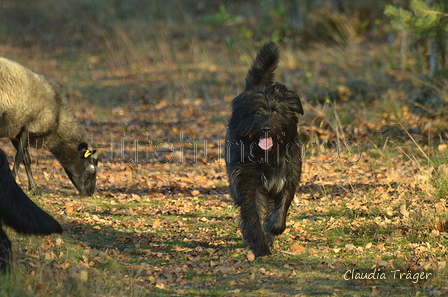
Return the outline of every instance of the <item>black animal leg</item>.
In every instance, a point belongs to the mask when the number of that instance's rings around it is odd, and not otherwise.
[[[284,193],[275,199],[275,203],[273,208],[271,212],[269,220],[267,220],[265,227],[266,232],[274,236],[283,233],[286,227],[286,219],[289,208],[294,197],[294,191]]]
[[[262,223],[262,208],[261,201],[266,197],[259,197],[263,195],[260,193],[255,193],[254,197],[244,197],[243,200],[244,201],[241,206],[241,227],[245,241],[246,241],[253,252],[255,257],[259,257],[269,255],[271,254],[269,247],[269,241],[263,228]]]
[[[1,273],[5,272],[8,268],[11,261],[11,243],[8,238],[7,236],[2,229],[0,224],[0,273]]]

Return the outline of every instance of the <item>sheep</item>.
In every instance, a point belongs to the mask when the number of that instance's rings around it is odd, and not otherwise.
[[[5,153],[0,148],[0,273],[4,272],[8,269],[11,258],[11,243],[4,231],[3,232],[2,223],[12,228],[16,231],[23,234],[36,234],[47,235],[53,233],[62,233],[62,227],[56,220],[32,202],[16,183],[14,178],[11,173]]]
[[[12,176],[16,177],[20,165],[23,161],[27,175],[30,190],[34,189],[36,185],[32,174],[30,165],[31,161],[28,146],[31,145],[37,148],[44,148],[51,152],[58,160],[71,180],[82,196],[90,196],[94,193],[96,182],[96,173],[98,161],[98,153],[89,149],[86,140],[85,132],[76,118],[58,84],[52,79],[42,74],[34,72],[11,60],[0,57],[0,138],[9,138],[16,149],[16,153]]]

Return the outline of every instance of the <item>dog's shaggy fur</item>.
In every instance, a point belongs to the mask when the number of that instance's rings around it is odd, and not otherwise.
[[[40,234],[44,235],[52,233],[62,233],[62,228],[58,222],[32,202],[16,183],[14,178],[11,173],[5,153],[0,148],[0,272],[4,272],[8,268],[11,258],[11,243],[2,228],[2,223],[12,228],[16,231],[23,234]]]
[[[280,83],[274,83],[274,72],[279,60],[279,49],[273,42],[263,45],[247,75],[244,91],[232,101],[232,114],[229,120],[226,141],[226,164],[230,187],[230,192],[235,204],[241,208],[241,227],[244,238],[256,257],[260,257],[271,254],[270,250],[275,236],[281,234],[286,226],[286,217],[301,175],[301,145],[297,131],[298,117],[303,111],[299,96]]]

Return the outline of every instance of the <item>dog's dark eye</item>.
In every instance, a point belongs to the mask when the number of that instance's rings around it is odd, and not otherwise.
[[[276,110],[272,110],[272,114],[274,115],[278,113],[277,112]]]
[[[261,114],[261,112],[259,111],[255,111],[256,116],[257,115]]]

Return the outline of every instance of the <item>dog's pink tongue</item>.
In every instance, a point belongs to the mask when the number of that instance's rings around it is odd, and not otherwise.
[[[258,144],[261,149],[266,150],[270,149],[273,145],[273,142],[271,137],[265,138],[261,137],[263,138],[260,138],[259,144]]]

